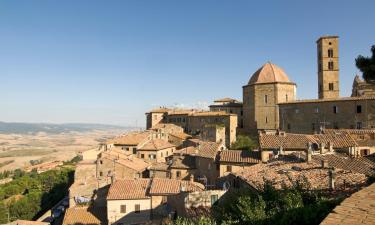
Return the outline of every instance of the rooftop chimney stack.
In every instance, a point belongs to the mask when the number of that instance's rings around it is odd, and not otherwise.
[[[330,190],[335,190],[335,183],[336,173],[334,169],[334,168],[330,170],[329,171],[329,186]]]

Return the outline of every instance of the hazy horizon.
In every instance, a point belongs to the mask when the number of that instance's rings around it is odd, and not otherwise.
[[[273,1],[261,2],[239,1],[190,1],[186,2],[166,1],[54,1],[30,1],[6,0],[0,2],[0,68],[1,100],[0,121],[10,122],[75,123],[90,123],[145,127],[145,111],[161,106],[205,108],[216,98],[230,97],[242,100],[242,88],[256,70],[269,60],[285,70],[291,80],[297,84],[297,97],[301,99],[317,97],[316,39],[324,35],[340,35],[339,49],[340,63],[340,96],[349,96],[355,74],[359,72],[353,62],[358,55],[370,55],[370,47],[374,44],[375,30],[363,25],[367,21],[375,21],[375,1],[348,2],[338,1]]]

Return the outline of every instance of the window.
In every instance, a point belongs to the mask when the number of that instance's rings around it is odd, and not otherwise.
[[[214,204],[216,204],[214,203],[218,201],[218,195],[211,195],[211,206]]]
[[[339,112],[339,109],[336,105],[335,107],[334,105],[333,110],[335,114]]]
[[[149,159],[156,159],[156,155],[154,154],[149,154]]]
[[[331,41],[330,43],[329,41],[329,45],[332,45]]]
[[[362,129],[362,122],[357,122],[356,125],[356,129]]]
[[[334,84],[333,83],[329,83],[329,90],[332,91],[334,90]]]
[[[361,105],[357,105],[356,109],[357,113],[362,113],[362,109]]]
[[[181,177],[181,171],[176,171],[176,177],[179,178]]]
[[[144,158],[144,154],[141,154],[141,158]]]
[[[266,94],[264,97],[264,101],[267,105],[268,101],[268,96]]]
[[[285,95],[286,103],[288,100],[288,94]]]
[[[140,213],[140,204],[135,204],[135,208],[134,212],[136,213]]]
[[[226,168],[226,172],[232,172],[232,166],[228,165]]]
[[[315,123],[312,123],[312,130],[315,131]]]
[[[329,63],[328,61],[328,68],[329,70],[333,70],[334,66],[334,64],[331,60]]]
[[[268,123],[268,117],[265,117],[265,123]]]
[[[121,205],[120,208],[120,212],[122,213],[126,213],[126,205]]]
[[[291,126],[288,122],[287,127],[288,128],[286,129],[291,130]]]
[[[99,176],[103,176],[103,172],[101,170],[99,173]]]
[[[137,148],[133,148],[133,152],[132,150],[133,154],[136,154]]]
[[[299,109],[295,109],[295,113],[298,114],[299,113]]]
[[[100,164],[103,164],[103,162],[104,161],[100,160]]]
[[[328,49],[328,57],[331,58],[333,57],[333,49]]]

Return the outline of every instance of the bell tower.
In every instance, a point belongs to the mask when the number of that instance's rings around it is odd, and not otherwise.
[[[317,43],[318,65],[318,87],[319,99],[339,98],[339,67],[338,46],[339,36],[323,36],[318,39],[316,43]]]

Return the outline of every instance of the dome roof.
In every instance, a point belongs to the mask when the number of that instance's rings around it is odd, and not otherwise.
[[[269,62],[265,64],[254,73],[250,79],[249,84],[248,82],[249,85],[253,84],[264,83],[268,83],[283,82],[292,83],[289,79],[287,75],[284,71],[284,70],[272,63]]]

